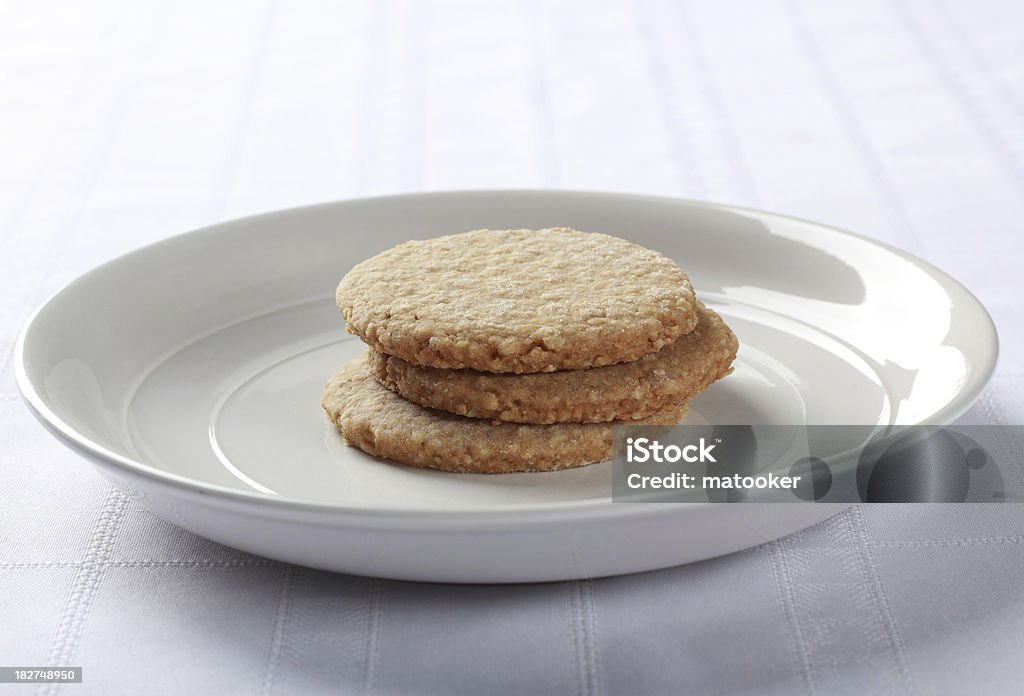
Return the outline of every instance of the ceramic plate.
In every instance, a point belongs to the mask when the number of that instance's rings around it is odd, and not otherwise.
[[[818,224],[751,210],[653,197],[574,192],[518,191],[423,194],[350,201],[267,214],[194,231],[128,254],[88,273],[57,293],[34,316],[17,345],[18,382],[30,406],[53,432],[90,457],[113,482],[157,515],[209,538],[273,558],[338,571],[397,578],[465,582],[537,581],[608,575],[668,566],[747,548],[822,520],[840,509],[829,505],[628,504],[610,502],[611,476],[609,463],[562,472],[489,476],[429,472],[374,459],[344,445],[319,408],[321,388],[330,374],[363,347],[346,332],[333,300],[334,287],[352,265],[399,242],[477,228],[570,226],[624,237],[672,256],[688,273],[700,297],[724,317],[741,339],[735,372],[692,402],[687,419],[698,423],[949,423],[976,399],[995,366],[996,342],[994,327],[980,303],[952,278],[903,252]]]

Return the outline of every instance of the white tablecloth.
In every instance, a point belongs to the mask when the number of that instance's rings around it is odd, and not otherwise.
[[[720,559],[636,576],[530,586],[440,586],[373,580],[291,567],[218,546],[156,519],[117,492],[34,421],[16,393],[11,364],[13,341],[32,309],[66,281],[115,255],[190,228],[260,211],[368,194],[461,188],[554,187],[643,192],[732,202],[817,219],[882,239],[920,255],[962,280],[991,310],[1002,336],[1002,358],[996,377],[968,418],[985,423],[1022,423],[1024,221],[1024,4],[1017,2],[541,2],[182,2],[0,0],[0,665],[82,665],[84,685],[38,688],[45,693],[460,693],[647,694],[684,693],[1020,693],[1024,672],[1024,509],[1017,505],[860,507],[792,537]],[[1003,457],[1024,468],[1021,444],[1008,439]]]

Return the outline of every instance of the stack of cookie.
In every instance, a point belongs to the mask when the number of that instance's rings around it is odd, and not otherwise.
[[[464,472],[494,473],[561,469],[609,459],[612,455],[612,426],[623,423],[677,424],[691,398],[729,372],[739,344],[720,317],[697,300],[687,277],[673,261],[654,251],[612,236],[555,228],[540,230],[481,230],[402,244],[356,265],[341,282],[335,295],[348,329],[370,347],[330,379],[321,404],[346,441],[369,453],[414,466]]]

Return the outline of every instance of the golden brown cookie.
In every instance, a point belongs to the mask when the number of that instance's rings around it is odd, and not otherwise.
[[[327,414],[347,442],[370,454],[418,467],[473,473],[502,473],[526,471],[547,471],[575,467],[612,458],[612,423],[586,424],[527,425],[474,419],[421,407],[406,400],[382,386],[367,370],[365,355],[360,355],[331,378],[324,389],[322,403]],[[675,425],[681,418],[686,405],[680,405],[671,412],[644,422]]]
[[[695,297],[688,278],[672,260],[657,252],[616,237],[561,228],[538,230],[481,230],[401,244],[356,265],[339,284],[335,298],[350,331],[381,352],[415,364],[445,368],[522,373],[594,367],[629,361],[654,352],[692,330],[696,323]]]
[[[738,340],[718,314],[698,302],[698,323],[695,329],[655,353],[631,362],[590,369],[516,375],[418,366],[401,359],[370,349],[369,370],[382,384],[403,397],[420,405],[470,417],[524,423],[584,423],[640,419],[668,410],[676,404],[689,400],[729,372],[738,349]]]

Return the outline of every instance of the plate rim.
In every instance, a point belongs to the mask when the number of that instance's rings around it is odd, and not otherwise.
[[[376,518],[442,522],[462,518],[502,522],[514,519],[522,523],[524,512],[532,519],[543,522],[570,515],[574,518],[642,515],[669,506],[679,509],[703,508],[699,503],[674,503],[635,505],[617,505],[604,500],[562,501],[538,510],[529,506],[510,506],[492,510],[415,510],[396,508],[349,506],[238,489],[186,477],[113,452],[70,426],[44,402],[28,374],[25,344],[39,315],[59,297],[85,279],[137,254],[190,237],[216,233],[226,227],[291,215],[297,212],[362,203],[407,199],[513,196],[540,196],[615,199],[732,211],[759,217],[769,217],[824,229],[886,250],[922,269],[942,283],[944,289],[955,288],[971,303],[985,327],[984,364],[977,367],[958,396],[918,423],[946,425],[957,419],[977,400],[995,372],[999,354],[998,332],[991,314],[974,293],[952,276],[928,261],[883,241],[829,224],[791,215],[727,203],[651,194],[575,189],[472,189],[403,193],[341,199],[268,211],[232,219],[178,233],[125,252],[77,276],[49,295],[31,314],[18,335],[14,349],[14,366],[16,382],[22,397],[37,420],[63,443],[101,465],[112,465],[127,474],[140,477],[181,494],[208,496],[234,503],[300,513],[325,513],[356,518]]]

